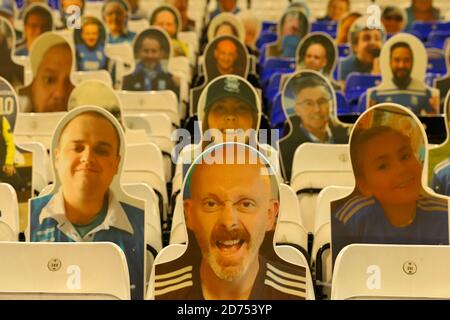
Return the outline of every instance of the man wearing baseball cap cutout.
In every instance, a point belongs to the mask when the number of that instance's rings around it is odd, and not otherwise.
[[[203,120],[202,128],[204,132],[211,128],[219,130],[223,135],[223,139],[226,140],[226,134],[235,131],[245,132],[250,129],[256,129],[258,122],[258,111],[256,105],[256,98],[251,88],[236,77],[224,77],[216,81],[212,82],[207,91],[206,96],[206,101],[202,117],[202,112],[199,112],[199,118]]]
[[[245,143],[257,149],[268,158],[277,175],[281,178],[281,174],[279,168],[278,151],[273,148],[264,141],[259,141],[264,132],[258,135],[259,125],[260,127],[261,104],[255,89],[243,78],[235,75],[224,75],[213,80],[204,90],[200,96],[198,110],[198,117],[201,122],[201,143],[194,145],[187,145],[183,148],[178,156],[173,182],[181,187],[182,180],[190,165],[194,160],[207,147],[213,144],[218,144],[222,142],[238,142]],[[174,196],[180,190],[174,189]]]

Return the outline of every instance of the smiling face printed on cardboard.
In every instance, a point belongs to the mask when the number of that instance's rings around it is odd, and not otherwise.
[[[105,53],[106,31],[102,22],[98,19],[91,16],[83,17],[81,29],[75,29],[74,36],[76,55],[76,63],[78,71],[92,71],[96,70],[107,69],[108,59]]]
[[[186,223],[189,232],[188,249],[201,251],[201,261],[191,261],[199,268],[203,285],[209,285],[213,279],[219,279],[231,282],[245,283],[247,278],[258,270],[257,262],[260,248],[267,232],[273,229],[279,206],[278,189],[278,182],[270,167],[268,160],[260,153],[248,145],[240,144],[221,144],[207,149],[191,166],[187,174],[184,185],[184,208]]]
[[[198,117],[201,121],[204,142],[210,141],[216,143],[224,141],[240,141],[245,142],[249,139],[256,139],[256,132],[259,128],[261,109],[260,100],[255,90],[245,79],[235,75],[230,75],[226,76],[221,76],[215,79],[206,86],[201,95],[199,101]]]
[[[30,57],[33,76],[32,84],[18,91],[21,101],[21,110],[24,112],[55,112],[66,111],[68,99],[74,87],[70,79],[70,75],[72,71],[73,56],[72,49],[68,42],[61,36],[51,31],[40,36],[34,43],[31,49]]]
[[[52,15],[51,10],[46,4],[38,3],[34,3],[27,7],[24,13],[23,20],[24,24],[23,26],[24,42],[23,46],[18,48],[18,55],[27,55],[33,43],[39,36],[45,32],[53,30],[53,19]]]
[[[209,25],[207,33],[208,38],[208,42],[212,42],[214,38],[225,35],[234,36],[238,38],[244,44],[245,36],[245,30],[242,22],[239,18],[232,14],[227,12],[225,12],[220,14],[213,18]]]
[[[137,63],[141,63],[147,70],[153,70],[159,66],[163,65],[163,66],[167,67],[169,57],[171,56],[171,44],[167,33],[159,28],[149,28],[138,34],[139,35],[135,38],[133,46],[135,59]]]
[[[166,31],[170,38],[176,39],[178,38],[178,34],[181,30],[181,25],[180,20],[181,22],[180,14],[175,7],[170,5],[165,4],[157,7],[152,13],[150,19],[150,25],[161,28]]]
[[[381,16],[381,21],[385,28],[388,35],[392,35],[403,31],[407,23],[407,17],[405,11],[398,7],[394,6],[388,6],[384,8]]]
[[[415,36],[407,34],[397,34],[386,42],[381,52],[380,59],[382,81],[379,86],[369,90],[367,95],[368,106],[384,102],[392,102],[400,104],[410,109],[417,115],[424,114],[433,114],[437,113],[439,105],[439,95],[437,90],[427,87],[424,82],[427,65],[427,55],[424,46]]]
[[[334,91],[328,79],[324,77],[317,72],[308,70],[305,70],[296,72],[288,78],[282,90],[282,107],[290,129],[289,133],[280,140],[279,145],[285,179],[290,180],[292,164],[295,151],[300,144],[307,142],[320,143],[343,144],[348,143],[348,133],[349,127],[340,123],[336,116],[336,100]]]
[[[33,177],[33,155],[31,151],[18,147],[15,140],[14,133],[18,109],[18,100],[15,91],[9,82],[7,82],[4,78],[0,77],[0,175],[0,182],[10,184],[16,192],[19,205],[19,231],[24,231],[27,225],[27,209],[28,200],[33,196],[33,190],[38,191],[38,186],[32,183],[39,183]],[[19,239],[9,239],[16,242]]]
[[[70,96],[68,104],[68,111],[81,106],[88,105],[94,105],[103,108],[111,113],[119,123],[123,124],[120,100],[114,90],[102,81],[96,80],[88,80],[81,83],[75,87]]]
[[[120,177],[125,155],[125,145],[123,132],[117,120],[106,110],[93,106],[81,106],[72,110],[63,117],[58,125],[52,140],[52,163],[55,179],[52,190],[48,194],[32,200],[30,214],[30,233],[28,239],[34,242],[49,241],[53,242],[86,241],[110,241],[120,246],[124,252],[129,266],[132,299],[142,299],[143,293],[145,263],[144,256],[144,204],[141,200],[133,198],[124,192],[120,184]],[[67,226],[61,230],[57,226],[60,221]]]
[[[444,143],[435,148],[429,150],[429,174],[428,181],[429,185],[436,193],[448,196],[450,196],[450,90],[446,96],[444,104],[445,108],[446,129],[447,137]]]
[[[332,237],[333,260],[343,247],[351,243],[406,244],[448,244],[448,200],[430,194],[422,186],[426,180],[422,175],[427,155],[427,139],[423,128],[416,116],[410,110],[396,104],[383,103],[378,105],[363,113],[354,126],[350,140],[350,153],[356,185],[352,194],[343,199],[333,201],[331,205]]]
[[[221,75],[234,74],[246,78],[248,73],[248,55],[247,50],[243,44],[238,39],[233,36],[222,36],[214,39],[205,49],[205,55],[206,83]]]
[[[2,61],[0,64],[0,76],[5,78],[16,89],[24,85],[24,69],[21,65],[15,64],[12,60],[12,52],[15,47],[15,34],[11,25],[8,20],[0,16],[0,61]]]
[[[306,36],[297,47],[296,59],[297,68],[302,69],[310,69],[324,74],[329,77],[333,73],[337,54],[337,49],[331,37],[324,33],[314,32]]]
[[[321,75],[317,72],[309,70],[295,72],[286,82],[282,91],[282,104],[287,119],[294,117],[299,117],[307,128],[321,127],[325,127],[330,118],[336,119],[336,108],[335,95],[330,83]],[[310,117],[305,115],[311,113]],[[316,114],[313,117],[312,113]]]
[[[99,46],[104,46],[106,39],[106,31],[104,26],[102,22],[98,19],[92,16],[85,16],[82,21],[81,29],[76,29],[74,33],[75,46],[83,45],[92,50]]]
[[[385,32],[382,26],[379,28],[369,28],[367,25],[368,16],[363,16],[354,21],[348,32],[348,41],[351,47],[353,56],[362,64],[373,66],[375,60],[380,56],[380,52],[382,48],[385,37]]]
[[[128,4],[123,0],[107,0],[103,6],[102,11],[102,16],[106,26],[111,36],[115,37],[123,35],[127,29],[128,18],[130,14],[130,10]]]

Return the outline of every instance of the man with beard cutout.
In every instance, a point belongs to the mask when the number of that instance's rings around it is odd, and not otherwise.
[[[180,258],[155,266],[155,299],[186,300],[217,300],[222,299],[237,300],[306,299],[306,268],[270,260],[259,252],[268,231],[273,230],[279,207],[277,181],[263,156],[244,144],[221,144],[208,149],[191,167],[186,177],[184,203],[184,209],[189,241],[187,250]]]
[[[425,86],[424,82],[411,77],[414,60],[414,55],[410,45],[406,42],[397,42],[390,47],[390,66],[392,73],[392,81],[393,87],[380,88],[375,89],[368,94],[370,106],[384,102],[392,102],[397,103],[409,108],[417,115],[424,114],[433,114],[437,113],[438,105],[439,101],[430,89]]]

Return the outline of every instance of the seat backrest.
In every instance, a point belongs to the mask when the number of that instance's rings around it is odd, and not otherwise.
[[[142,144],[132,144],[125,146],[127,147],[125,161],[121,178],[121,183],[134,183],[141,182],[145,183],[156,192],[159,194],[160,200],[163,201],[159,204],[160,212],[163,216],[163,220],[166,219],[168,203],[168,198],[164,173],[164,168],[162,156],[160,149],[154,143],[146,143]]]
[[[450,299],[450,275],[448,271],[450,267],[450,246],[400,245],[352,244],[341,250],[336,260],[333,275],[333,282],[331,298],[335,300],[351,299]]]
[[[135,20],[129,20],[128,23],[128,28],[129,30],[134,32],[137,34],[150,27],[149,21],[146,19],[139,19]]]
[[[84,15],[89,16],[93,16],[101,20],[102,20],[102,12],[103,2],[89,1],[87,1],[85,5],[85,10]]]
[[[330,185],[345,186],[353,186],[355,182],[350,160],[348,145],[340,145],[305,143],[297,147],[294,157],[292,170],[291,187],[296,192],[298,199],[304,227],[310,233],[314,233],[315,217],[315,208],[318,194],[320,190]],[[316,160],[321,158],[321,162]]]
[[[317,200],[315,225],[314,229],[316,233],[320,227],[325,224],[330,223],[330,216],[331,212],[330,205],[332,201],[336,200],[341,199],[349,195],[353,191],[353,187],[343,186],[328,186],[321,190],[318,196]],[[330,239],[331,242],[331,236]]]
[[[427,72],[430,73],[445,75],[447,72],[445,55],[441,50],[434,48],[428,48],[427,51],[428,63],[427,68]],[[450,30],[448,36],[449,38],[450,36]]]
[[[160,149],[153,143],[143,143],[141,144],[130,144],[126,146],[126,154],[125,158],[124,171],[147,171],[154,172],[161,180],[165,182],[163,167],[163,163],[162,156]]]
[[[337,22],[333,21],[326,21],[322,22],[321,21],[317,22],[313,22],[311,25],[311,32],[324,32],[328,34],[333,38],[337,37],[336,36],[337,28]]]
[[[172,136],[172,125],[168,116],[163,113],[156,113],[152,114],[144,114],[128,115],[124,117],[126,127],[130,129],[126,131],[127,137],[129,137],[129,133],[137,130],[145,132],[146,137],[145,142],[151,142],[157,145],[160,149],[162,153],[165,177],[165,181],[169,181],[172,177],[172,164],[171,153],[175,145],[175,141],[172,141],[171,134]]]
[[[286,184],[279,184],[280,202],[279,214],[275,231],[274,238],[275,243],[293,244],[302,248],[307,252],[307,233],[304,228],[302,223],[302,219],[299,208],[297,197],[294,191]]]
[[[130,289],[128,267],[124,253],[118,246],[111,242],[71,243],[58,243],[40,242],[36,243],[24,242],[0,242],[0,254],[2,258],[0,262],[0,299],[119,299],[130,300]]]
[[[145,232],[146,240],[146,244],[148,244],[158,252],[162,249],[162,240],[161,221],[160,214],[158,206],[158,199],[154,191],[147,185],[143,183],[127,183],[123,185],[125,191],[132,196],[146,201],[145,210],[145,220],[146,228]]]
[[[57,125],[66,112],[52,112],[50,113],[18,113],[16,123],[14,130],[14,135],[16,138],[16,142],[29,141],[37,141],[43,143],[47,150],[51,150],[51,141]]]
[[[117,61],[123,64],[123,72],[122,76],[131,73],[135,68],[135,63],[133,49],[131,45],[127,42],[124,43],[108,44],[105,47],[105,54],[112,59]]]
[[[145,92],[141,91],[116,91],[123,107],[124,114],[149,114],[159,112],[167,114],[171,120],[172,124],[177,127],[180,125],[180,121],[178,109],[178,101],[174,92],[169,90],[163,90],[159,91],[149,91]]]
[[[381,76],[377,75],[364,74],[353,72],[348,75],[346,79],[345,90],[345,96],[348,102],[359,98],[359,96],[369,88],[377,86],[381,80]]]
[[[130,129],[141,129],[145,130],[148,136],[153,137],[165,137],[170,139],[172,134],[172,127],[170,119],[166,114],[162,113],[153,113],[151,114],[137,114],[125,115],[124,119],[126,127]]]
[[[76,85],[84,81],[89,80],[97,80],[101,81],[106,84],[110,87],[112,88],[112,84],[113,85],[111,76],[109,72],[105,70],[96,70],[94,71],[77,71],[72,73],[72,82]]]
[[[191,83],[190,82],[192,78],[192,73],[189,60],[188,58],[183,56],[178,56],[180,57],[172,57],[169,59],[168,66],[168,70],[173,73],[176,72],[180,72],[184,74],[189,83]]]
[[[183,32],[179,32],[178,37],[178,39],[192,45],[192,49],[193,48],[195,53],[198,53],[199,41],[197,34],[193,31],[187,31]]]
[[[336,91],[336,95],[337,111],[338,115],[345,114],[350,114],[352,111],[347,102],[342,92],[340,91]]]
[[[174,211],[173,213],[171,230],[170,235],[170,244],[180,244],[187,243],[188,239],[187,231],[186,226],[184,214],[183,199],[183,194],[178,194],[176,198]]]
[[[338,45],[338,54],[340,58],[342,58],[347,57],[350,53],[351,49],[349,45],[347,44],[342,44]]]
[[[291,184],[292,189],[297,192],[303,189],[322,189],[327,186],[333,185],[354,186],[354,178],[351,165],[349,150],[349,146],[345,144],[332,144],[302,143],[296,150],[293,161]]]
[[[17,197],[16,193],[14,189],[11,185],[4,183],[0,183],[0,241],[18,241],[19,237],[19,209]]]
[[[33,160],[32,171],[33,169],[32,177],[33,189],[39,192],[51,181],[53,180],[53,173],[50,164],[50,159],[46,149],[44,145],[39,142],[30,141],[26,142],[22,142],[18,143],[17,146],[26,150],[30,150],[33,154]]]
[[[321,294],[326,294],[327,297],[330,297],[330,292],[332,276],[331,241],[331,228],[330,219],[331,212],[330,205],[332,201],[345,197],[353,191],[353,187],[346,187],[330,186],[323,189],[319,194],[317,198],[316,212],[314,232],[314,238],[311,253],[312,266],[314,266],[316,280],[322,282],[318,285],[328,284],[317,291]]]

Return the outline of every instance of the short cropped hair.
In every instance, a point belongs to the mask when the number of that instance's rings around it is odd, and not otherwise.
[[[118,130],[114,124],[103,114],[99,112],[95,111],[88,111],[78,114],[67,122],[61,130],[58,139],[57,145],[59,146],[60,140],[65,130],[70,123],[74,120],[80,116],[84,115],[88,115],[92,116],[96,118],[101,118],[109,122],[114,129],[115,135],[116,133],[117,147],[117,156],[121,155],[120,154],[121,138],[121,136]]]
[[[306,88],[323,87],[329,95],[331,97],[333,97],[333,93],[332,90],[328,84],[323,80],[317,76],[313,75],[314,76],[301,76],[290,81],[293,81],[292,85],[293,91],[296,96],[303,90]]]

